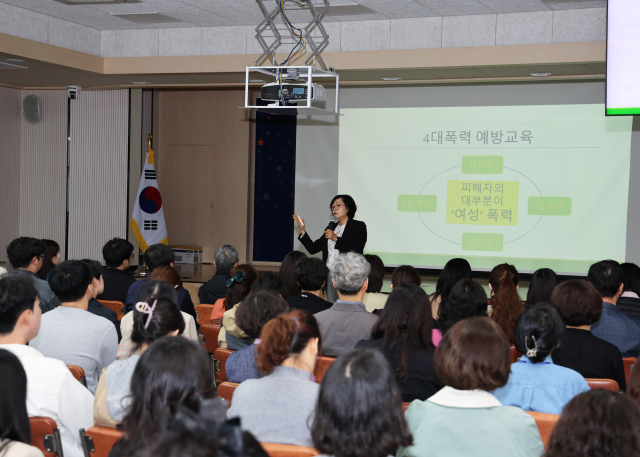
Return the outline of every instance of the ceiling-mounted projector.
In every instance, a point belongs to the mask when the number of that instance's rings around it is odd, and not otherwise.
[[[305,83],[290,83],[284,82],[280,84],[276,82],[264,85],[261,89],[261,99],[265,101],[276,102],[283,101],[286,103],[292,103],[307,102],[309,98],[313,102],[320,102],[326,100],[326,90],[321,84],[311,83],[311,93],[309,97],[309,85]]]

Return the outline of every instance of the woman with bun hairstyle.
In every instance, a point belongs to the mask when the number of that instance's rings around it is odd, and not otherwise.
[[[176,304],[171,300],[164,298],[156,298],[152,296],[146,301],[136,303],[135,308],[137,312],[134,322],[131,339],[135,345],[135,354],[124,360],[117,360],[104,369],[100,377],[95,397],[94,408],[94,421],[96,426],[115,428],[124,418],[131,400],[131,378],[141,356],[153,342],[165,336],[172,336],[181,335],[185,329],[184,320]]]
[[[211,323],[215,325],[221,325],[224,313],[240,303],[251,291],[251,287],[254,280],[258,278],[259,274],[255,268],[248,264],[242,264],[231,270],[231,276],[226,280],[227,292],[225,297],[217,300],[211,314]]]
[[[309,426],[314,411],[320,388],[318,384],[311,380],[314,370],[317,357],[321,350],[321,336],[317,322],[313,315],[307,311],[298,309],[270,320],[263,328],[261,341],[257,348],[258,355],[257,359],[258,369],[267,376],[259,379],[251,379],[241,383],[234,393],[231,406],[227,414],[228,418],[240,418],[243,429],[253,434],[259,442],[264,442],[313,446]]]
[[[490,317],[502,328],[511,344],[515,342],[515,326],[518,318],[524,309],[524,305],[518,294],[518,272],[514,266],[506,263],[497,266],[491,271],[489,279],[489,288],[491,292],[491,306]]]

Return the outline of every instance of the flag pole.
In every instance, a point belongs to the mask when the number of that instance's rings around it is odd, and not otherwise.
[[[145,266],[144,259],[144,255],[142,251],[139,246],[139,256],[138,254],[139,261],[139,265],[134,274],[135,277],[146,277],[147,273]],[[148,142],[148,147],[151,148],[151,144],[153,136],[150,132],[147,136]],[[146,156],[147,153],[145,153],[145,164],[147,159]]]

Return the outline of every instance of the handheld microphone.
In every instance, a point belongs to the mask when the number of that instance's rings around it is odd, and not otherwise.
[[[338,223],[338,221],[333,219],[335,218],[333,217],[332,217],[329,222],[329,223],[325,229],[325,231],[328,229],[332,230],[332,231],[337,227]]]

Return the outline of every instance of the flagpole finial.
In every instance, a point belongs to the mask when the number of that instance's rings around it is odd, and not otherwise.
[[[151,141],[153,136],[152,135],[151,133],[147,135],[147,140],[148,138],[149,145],[151,145]]]

